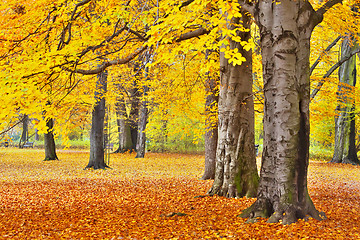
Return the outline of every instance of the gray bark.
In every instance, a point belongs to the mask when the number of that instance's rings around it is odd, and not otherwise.
[[[29,119],[28,115],[24,114],[22,121],[22,133],[19,144],[19,148],[23,148],[24,145],[28,139],[28,125]]]
[[[138,130],[136,150],[137,150],[136,158],[144,158],[145,156],[146,144],[146,133],[145,133],[147,121],[148,121],[148,102],[147,97],[149,89],[147,85],[143,86],[142,96],[143,96],[140,107],[139,113]],[[146,65],[144,75],[144,79],[147,81],[149,78],[149,69]],[[149,63],[151,57],[150,53],[147,53],[145,57],[146,57],[146,61],[145,64]]]
[[[58,158],[56,152],[56,146],[54,138],[53,131],[54,120],[51,118],[47,120],[46,123],[47,129],[48,127],[47,133],[44,134],[44,141],[45,153],[45,157],[44,161],[57,160],[58,160]]]
[[[146,136],[145,132],[148,116],[148,106],[147,108],[148,103],[146,99],[145,99],[147,94],[148,88],[147,86],[144,86],[144,92],[143,90],[144,98],[142,101],[139,113],[138,132],[137,137],[137,151],[136,158],[144,158],[145,154],[146,146]]]
[[[309,134],[310,130],[309,117],[310,87],[310,67],[309,63],[310,49],[310,39],[313,29],[321,20],[321,16],[316,13],[308,1],[286,0],[280,3],[272,1],[260,1],[256,3],[254,15],[260,30],[263,65],[264,93],[265,97],[264,114],[264,143],[260,176],[260,182],[256,202],[242,213],[241,217],[249,217],[249,222],[253,222],[259,217],[270,217],[268,222],[277,222],[282,221],[283,225],[295,222],[300,218],[312,217],[319,220],[323,219],[325,215],[317,211],[308,193],[307,186],[307,172],[309,161]]]
[[[91,168],[98,169],[104,169],[108,167],[105,162],[104,157],[104,129],[105,107],[105,98],[103,95],[107,89],[107,72],[103,72],[98,75],[97,87],[97,91],[95,93],[95,99],[96,103],[92,112],[92,121],[90,137],[90,155],[89,162],[85,169]]]
[[[216,158],[216,162],[215,179],[209,192],[210,196],[215,194],[228,197],[256,196],[258,182],[258,172],[257,174],[254,140],[254,110],[252,94],[252,51],[245,51],[239,43],[229,39],[231,49],[237,48],[240,53],[246,58],[246,62],[241,65],[234,66],[228,62],[222,51],[220,55],[220,86],[218,110],[218,138]],[[250,24],[250,17],[244,13],[242,19],[244,27],[249,28]],[[247,41],[250,37],[250,32],[237,32],[243,41]],[[239,19],[233,18],[228,24],[228,28],[234,29],[234,25],[239,24]]]
[[[205,166],[204,173],[201,179],[204,180],[210,179],[214,179],[215,177],[216,153],[218,137],[218,121],[214,122],[213,117],[215,115],[214,111],[217,111],[213,108],[218,102],[218,94],[217,81],[212,77],[208,76],[207,80],[205,84],[206,93],[207,93],[205,105],[205,109],[206,119],[205,124],[206,126],[204,139],[205,143]]]
[[[356,83],[356,56],[354,56],[339,67],[339,82],[337,95],[339,104],[336,109],[337,115],[335,118],[335,139],[334,154],[332,160],[329,162],[338,163],[360,164],[357,154],[355,143],[355,104],[354,99],[347,95],[347,92],[351,91],[351,87],[355,87]],[[344,38],[341,48],[341,56],[347,55],[360,47],[348,38]]]
[[[131,90],[130,92],[131,106],[129,118],[129,122],[131,137],[132,144],[131,151],[136,151],[137,142],[138,136],[137,138],[138,130],[138,120],[140,104],[140,92],[138,89],[136,82],[134,82],[134,86]]]
[[[128,121],[128,117],[126,112],[126,108],[124,99],[122,96],[117,98],[116,107],[117,122],[119,139],[119,148],[114,152],[117,153],[122,153],[126,152],[131,151],[132,147],[131,135],[129,122]]]

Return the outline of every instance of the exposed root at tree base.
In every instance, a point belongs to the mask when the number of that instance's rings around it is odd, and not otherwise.
[[[102,169],[104,170],[108,168],[111,169],[111,167],[109,167],[109,166],[105,164],[106,165],[101,165],[97,166],[93,165],[89,165],[84,168],[84,170],[93,169],[95,170]]]
[[[320,221],[326,219],[325,213],[317,211],[311,201],[306,203],[306,206],[302,207],[296,204],[284,205],[279,204],[277,211],[273,211],[273,206],[268,199],[258,199],[255,203],[248,208],[243,211],[238,217],[248,218],[247,223],[252,223],[257,222],[259,218],[268,218],[268,223],[281,223],[285,225],[297,222],[300,219],[308,220],[311,217],[315,219]]]
[[[360,165],[360,161],[357,159],[350,159],[346,158],[346,159],[339,160],[333,159],[327,163],[338,163],[347,164],[356,165]]]
[[[57,158],[46,158],[42,161],[54,161],[56,160],[61,161]]]

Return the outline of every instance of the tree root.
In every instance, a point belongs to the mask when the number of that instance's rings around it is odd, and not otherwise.
[[[276,211],[273,210],[273,205],[268,199],[260,198],[252,205],[248,208],[243,211],[238,217],[249,218],[246,222],[251,223],[257,222],[258,218],[269,218],[267,222],[270,223],[281,223],[285,225],[291,224],[296,222],[300,219],[308,220],[311,217],[315,219],[320,221],[326,219],[325,213],[317,211],[311,200],[306,202],[305,207],[301,207],[300,204],[280,205]]]
[[[84,169],[84,170],[91,169],[97,170],[98,169],[102,169],[104,170],[108,168],[111,169],[111,167],[109,167],[109,166],[105,164],[98,165],[90,164],[92,165],[87,165]]]

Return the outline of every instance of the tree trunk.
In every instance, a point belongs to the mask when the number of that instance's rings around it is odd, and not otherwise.
[[[282,221],[283,225],[295,222],[300,218],[312,217],[320,220],[325,217],[316,210],[307,190],[307,172],[309,161],[309,136],[310,128],[309,122],[310,82],[309,71],[310,39],[313,28],[321,21],[308,1],[286,0],[280,3],[272,1],[259,1],[256,7],[255,17],[260,30],[263,64],[264,93],[265,97],[264,114],[264,144],[260,177],[260,182],[256,202],[249,208],[243,211],[241,217],[250,217],[249,222],[256,221],[256,217],[270,217],[268,222],[277,222]]]
[[[96,102],[94,108],[92,112],[92,123],[90,137],[90,157],[89,162],[85,169],[91,168],[98,169],[104,169],[108,167],[104,160],[104,129],[105,107],[105,100],[104,93],[106,93],[107,87],[107,72],[103,72],[98,75],[97,87],[97,91],[95,93],[95,98]]]
[[[24,145],[28,139],[28,125],[29,119],[28,115],[24,114],[22,122],[22,133],[19,144],[19,148],[23,148]]]
[[[144,98],[141,104],[140,110],[139,113],[138,130],[137,141],[137,151],[136,158],[144,158],[145,154],[146,146],[146,136],[145,132],[148,116],[148,109],[147,104],[148,106],[147,100],[145,99],[147,94],[148,88],[147,86],[144,86]]]
[[[205,84],[205,88],[207,93],[205,105],[205,113],[207,117],[205,122],[206,130],[204,138],[205,142],[205,168],[204,173],[201,179],[204,180],[210,179],[214,179],[215,177],[216,154],[218,137],[218,124],[217,120],[214,121],[215,112],[217,108],[216,106],[218,102],[218,94],[217,82],[211,77],[209,75]]]
[[[137,138],[138,130],[138,122],[140,103],[140,92],[138,89],[136,82],[134,82],[134,86],[132,90],[131,88],[130,94],[131,102],[131,106],[129,118],[129,122],[131,137],[132,144],[131,151],[129,152],[136,151],[137,142],[138,136]]]
[[[146,133],[145,135],[146,126],[148,119],[148,102],[147,97],[149,89],[147,85],[143,85],[143,96],[139,113],[138,129],[137,148],[136,147],[137,153],[136,158],[144,158],[145,154],[146,146]],[[145,66],[144,78],[147,82],[149,79],[149,68]],[[150,62],[151,55],[148,52],[146,55],[146,61],[145,65]]]
[[[334,154],[332,160],[329,162],[336,163],[346,163],[359,165],[360,162],[357,156],[355,141],[355,103],[353,98],[349,96],[349,92],[353,92],[352,87],[355,87],[356,83],[356,56],[353,56],[346,62],[339,67],[339,82],[337,95],[339,104],[335,110],[338,114],[335,118],[335,141]],[[341,48],[341,56],[344,56],[355,50],[360,46],[354,43],[354,39],[345,38],[343,41]]]
[[[229,39],[230,49],[236,49],[246,58],[246,62],[241,65],[232,66],[225,57],[222,51],[220,55],[220,88],[218,112],[218,119],[219,119],[215,177],[212,187],[209,191],[210,196],[214,194],[228,197],[255,196],[258,184],[258,176],[256,164],[254,137],[254,110],[252,94],[252,51],[245,51],[239,43]],[[251,37],[250,32],[237,32],[243,41],[247,41]],[[244,14],[242,20],[245,28],[250,28],[250,17]],[[234,25],[239,24],[239,19],[234,17],[228,25],[228,28],[233,29]]]
[[[48,132],[44,134],[44,141],[45,153],[45,157],[44,161],[57,160],[58,160],[58,158],[56,152],[56,147],[53,132],[54,119],[50,118],[46,121],[47,131]]]
[[[116,107],[117,122],[119,138],[119,148],[114,152],[117,153],[122,153],[126,152],[131,151],[132,147],[131,135],[130,128],[126,111],[125,102],[123,97],[122,96],[117,98]]]

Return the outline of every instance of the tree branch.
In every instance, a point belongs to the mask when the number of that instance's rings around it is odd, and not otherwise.
[[[254,7],[253,2],[245,1],[239,1],[239,3],[242,9],[243,9],[248,12],[254,17],[255,11],[255,5]]]
[[[15,127],[19,124],[22,123],[25,117],[24,115],[20,120],[13,125],[9,127],[5,130],[0,133],[0,136],[4,134],[9,131]]]
[[[327,78],[339,67],[345,62],[347,61],[353,56],[358,53],[360,53],[360,48],[353,51],[347,55],[346,55],[339,61],[328,70],[328,71],[322,78],[319,82],[317,86],[313,91],[310,96],[310,102],[315,97],[317,93],[318,93],[325,82],[326,78]]]
[[[312,66],[311,65],[310,72],[310,76],[311,76],[314,70],[319,63],[321,59],[325,54],[326,53],[330,51],[332,47],[336,45],[338,41],[343,37],[339,36],[324,50],[316,60]]]
[[[204,28],[199,28],[199,29],[189,32],[183,34],[179,36],[179,38],[175,40],[175,42],[179,42],[190,39],[196,37],[198,37],[202,35],[207,34],[211,31]]]
[[[327,2],[319,8],[316,12],[316,14],[322,17],[323,17],[323,16],[328,10],[329,9],[333,7],[335,5],[339,3],[342,3],[343,0],[330,0]]]
[[[144,50],[148,47],[144,46],[138,49],[134,52],[126,57],[121,59],[111,60],[113,61],[107,61],[100,65],[98,68],[90,70],[78,69],[72,70],[66,67],[62,67],[63,70],[74,73],[79,73],[85,75],[91,75],[98,74],[102,72],[108,67],[115,65],[119,65],[128,63],[129,62],[144,51]]]

